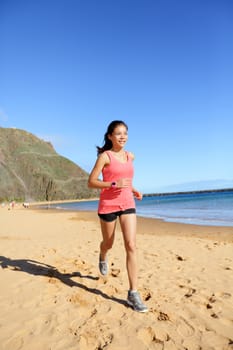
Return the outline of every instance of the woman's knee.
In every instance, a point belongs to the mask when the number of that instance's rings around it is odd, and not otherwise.
[[[136,251],[136,242],[134,241],[126,241],[125,244],[125,248],[128,253],[135,253]]]
[[[104,248],[106,250],[110,250],[112,248],[113,244],[113,239],[109,239],[107,240],[103,240],[101,243],[101,248]]]

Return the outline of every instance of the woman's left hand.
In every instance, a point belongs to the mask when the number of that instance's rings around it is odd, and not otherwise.
[[[136,190],[133,191],[134,197],[138,200],[142,200],[143,196],[144,195],[140,192]]]

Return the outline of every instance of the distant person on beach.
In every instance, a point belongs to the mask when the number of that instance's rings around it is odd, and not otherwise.
[[[118,217],[123,235],[126,254],[126,264],[129,282],[129,288],[127,302],[135,311],[142,312],[147,312],[148,308],[143,303],[137,290],[137,274],[136,229],[136,213],[134,197],[140,200],[142,199],[142,194],[134,188],[132,183],[134,171],[133,166],[134,155],[130,152],[123,150],[128,138],[128,128],[124,121],[116,120],[110,123],[104,136],[104,143],[103,147],[97,147],[98,158],[90,174],[87,187],[92,188],[101,189],[98,210],[102,234],[102,241],[100,245],[99,264],[100,273],[105,276],[108,272],[108,265],[107,252],[113,247],[117,219]],[[102,172],[102,180],[98,179]]]

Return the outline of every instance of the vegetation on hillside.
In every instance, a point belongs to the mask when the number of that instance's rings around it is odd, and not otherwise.
[[[0,200],[13,200],[27,201],[31,200],[40,201],[44,201],[89,198],[95,197],[98,191],[88,189],[87,186],[88,173],[86,172],[77,165],[68,159],[57,154],[51,143],[43,141],[27,131],[10,128],[0,128]]]

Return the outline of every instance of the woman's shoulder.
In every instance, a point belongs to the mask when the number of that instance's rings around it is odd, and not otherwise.
[[[133,153],[129,151],[126,151],[127,154],[131,160],[134,160],[135,157]]]
[[[109,164],[110,163],[110,159],[109,156],[108,151],[105,151],[98,156],[99,160],[105,163],[105,164]]]

